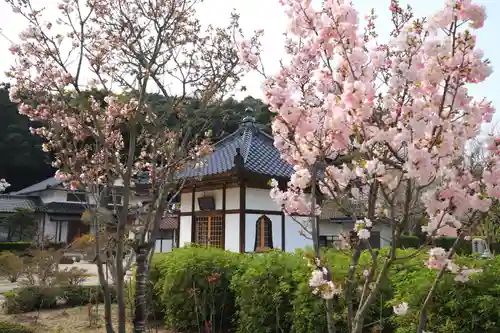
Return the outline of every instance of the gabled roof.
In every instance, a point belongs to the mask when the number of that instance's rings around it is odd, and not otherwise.
[[[13,195],[0,195],[0,212],[7,213],[11,213],[15,212],[19,209],[25,209],[36,210],[41,201],[37,197],[33,197]]]
[[[241,166],[243,170],[253,173],[278,178],[289,178],[293,172],[293,167],[281,159],[279,150],[274,146],[274,139],[269,135],[260,129],[253,119],[248,116],[243,122],[239,129],[218,142],[214,146],[214,151],[203,162],[201,166],[187,168],[182,172],[178,174],[178,178],[192,178],[210,176],[232,171],[236,171],[235,158],[239,154],[238,158],[242,161]]]
[[[55,177],[52,177],[23,189],[16,192],[11,193],[17,195],[24,194],[28,194],[42,191],[51,188],[58,186],[63,183],[61,181],[56,179]]]
[[[48,213],[63,214],[82,214],[86,210],[87,206],[83,204],[78,203],[56,202],[51,202],[46,204],[39,205],[39,211]]]

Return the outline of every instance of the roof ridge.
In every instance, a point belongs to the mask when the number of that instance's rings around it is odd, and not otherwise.
[[[231,138],[235,136],[239,133],[240,133],[241,129],[239,129],[235,131],[234,132],[229,134],[223,138],[214,143],[213,145],[216,146],[221,144],[225,142],[223,141],[227,141]]]
[[[248,126],[250,127],[246,127],[242,136],[242,145],[244,148],[242,152],[243,161],[246,163],[251,149],[253,138],[253,127]]]

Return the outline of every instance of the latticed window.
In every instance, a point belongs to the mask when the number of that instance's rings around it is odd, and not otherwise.
[[[255,242],[254,251],[263,251],[267,249],[273,249],[272,230],[272,223],[270,219],[266,216],[262,216],[257,220],[256,225],[256,235]]]
[[[223,248],[223,232],[224,234],[223,225],[223,216],[197,216],[195,220],[195,243],[197,244],[209,246],[214,247]]]

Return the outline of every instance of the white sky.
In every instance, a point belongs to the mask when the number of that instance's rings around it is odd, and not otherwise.
[[[264,51],[263,58],[267,73],[274,73],[278,67],[278,62],[283,55],[283,33],[286,29],[287,25],[282,7],[277,0],[206,0],[198,9],[199,18],[203,23],[218,26],[226,26],[232,9],[235,8],[241,17],[240,23],[247,36],[257,29],[264,29],[265,35],[263,41]],[[476,0],[475,2],[486,6],[489,18],[484,28],[477,33],[479,46],[485,51],[486,56],[492,60],[494,66],[500,63],[500,50],[497,35],[500,31],[500,0]],[[381,24],[388,21],[390,0],[353,0],[355,6],[364,16],[373,6],[379,18],[377,22],[377,31],[381,37],[388,35],[390,28],[389,24]],[[26,26],[22,18],[11,12],[9,5],[1,0],[0,5],[1,20],[0,27],[5,35],[15,41],[20,31]],[[495,72],[486,82],[471,89],[473,94],[477,97],[481,95],[493,100],[494,106],[500,110],[500,94],[498,90],[500,83],[500,72]],[[403,0],[402,4],[411,4],[419,17],[431,14],[441,7],[445,0]],[[262,98],[261,87],[262,78],[257,74],[247,74],[242,83],[248,88],[247,92],[236,94],[240,98],[249,95]],[[5,77],[3,73],[7,70],[13,58],[8,50],[10,43],[4,39],[0,37],[0,81],[4,81]],[[48,7],[57,6],[58,0],[31,0],[35,7],[44,6]],[[496,121],[500,120],[500,111],[496,116]],[[321,0],[312,0],[318,4]]]

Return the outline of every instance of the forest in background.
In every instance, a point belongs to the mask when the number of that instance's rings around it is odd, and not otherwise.
[[[5,178],[11,185],[7,191],[16,191],[53,176],[56,170],[51,167],[51,158],[49,154],[43,152],[41,148],[42,142],[40,138],[30,133],[29,128],[41,126],[42,124],[31,122],[26,116],[18,114],[17,105],[9,100],[9,84],[2,84],[0,90],[0,178]],[[249,96],[240,101],[231,98],[207,110],[198,110],[196,102],[190,104],[190,109],[183,113],[191,124],[196,123],[196,119],[203,119],[210,116],[213,135],[215,141],[236,130],[246,114],[245,110],[249,107],[254,110],[253,115],[258,123],[269,133],[273,115],[261,100]],[[151,104],[160,112],[168,104],[159,95],[151,94],[149,98]],[[182,127],[185,119],[172,118],[165,126]]]

